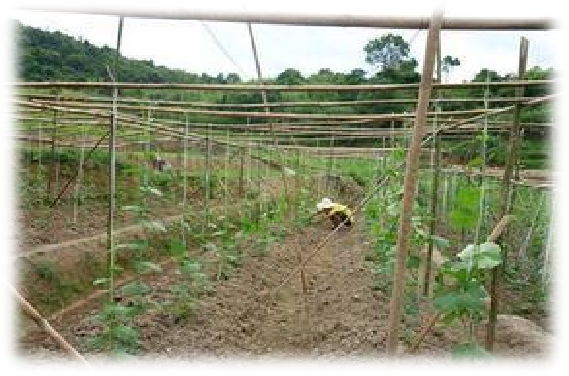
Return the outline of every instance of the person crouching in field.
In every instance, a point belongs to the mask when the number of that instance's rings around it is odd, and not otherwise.
[[[352,211],[346,206],[341,204],[332,202],[329,198],[323,198],[317,205],[317,215],[323,215],[329,218],[333,225],[334,229],[344,222],[345,227],[351,227],[354,222]]]

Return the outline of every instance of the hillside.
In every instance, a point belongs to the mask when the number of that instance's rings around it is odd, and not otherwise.
[[[74,38],[58,31],[48,31],[16,23],[19,53],[18,76],[22,81],[104,81],[108,80],[106,66],[111,65],[116,50],[108,46],[98,47],[87,41]],[[155,65],[152,60],[141,60],[131,59],[121,56],[119,76],[122,81],[159,83],[166,82],[193,83],[234,83],[242,81],[237,74],[231,73],[225,75],[221,73],[215,77],[204,74],[189,73],[182,70],[169,68]]]

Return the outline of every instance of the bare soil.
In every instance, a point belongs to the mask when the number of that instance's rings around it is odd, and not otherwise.
[[[317,243],[330,231],[329,223],[320,223],[290,235],[280,243],[273,245],[267,255],[261,256],[250,254],[241,268],[228,280],[217,281],[213,292],[199,300],[193,314],[185,321],[159,311],[149,311],[136,321],[142,339],[141,356],[180,359],[193,359],[205,357],[230,358],[341,356],[376,358],[384,356],[389,299],[371,288],[374,276],[364,260],[368,245],[361,223],[349,230],[342,230],[332,240],[307,266],[304,273],[306,289],[304,294],[300,274],[296,276],[275,294],[269,295],[299,264],[299,253],[306,257]],[[67,312],[52,323],[61,334],[88,357],[98,356],[85,346],[85,339],[101,330],[90,318],[101,302],[94,300],[74,311]],[[417,352],[419,356],[448,357],[450,349],[464,339],[464,330],[458,326],[448,327],[438,323]],[[499,326],[496,349],[500,355],[543,355],[545,348],[543,339],[536,348],[535,341],[527,340]],[[19,345],[23,353],[33,357],[58,351],[53,343],[36,329],[20,340]],[[169,287],[179,279],[174,270],[167,270],[150,281],[154,290],[153,297],[157,302],[169,299]]]

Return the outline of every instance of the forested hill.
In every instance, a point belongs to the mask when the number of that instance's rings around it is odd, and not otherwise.
[[[58,31],[47,31],[16,23],[17,32],[19,61],[18,66],[18,76],[20,80],[27,81],[105,81],[109,79],[106,69],[107,65],[112,66],[116,50],[107,46],[98,47],[87,41],[74,38]],[[177,69],[172,69],[162,66],[157,66],[150,60],[143,60],[129,59],[121,56],[119,76],[121,81],[130,82],[143,82],[158,83],[167,82],[190,83],[231,83],[240,82],[240,77],[232,72],[226,75],[220,74],[214,78],[204,73],[200,74],[190,73]]]
[[[106,67],[113,65],[116,50],[107,46],[97,47],[87,41],[74,38],[57,31],[47,31],[17,23],[17,29],[19,61],[18,66],[19,79],[25,81],[109,81]],[[410,45],[400,35],[388,33],[371,40],[362,48],[362,62],[369,70],[357,67],[348,72],[334,72],[328,68],[323,67],[313,74],[304,76],[296,69],[290,67],[274,77],[265,80],[270,83],[291,85],[302,84],[391,84],[419,82],[418,62],[410,53]],[[153,61],[130,59],[120,56],[118,79],[123,82],[166,83],[209,83],[222,84],[243,82],[237,73],[220,74],[213,76],[203,73],[192,73],[155,65]],[[284,101],[341,101],[395,98],[415,98],[416,94],[411,91],[386,92],[380,91],[356,92],[269,92],[269,100],[273,102]],[[283,111],[314,113],[383,113],[413,111],[414,104],[354,105],[339,107],[308,107],[290,108]],[[204,100],[222,103],[257,103],[261,101],[259,93],[198,93],[186,94],[186,100]],[[503,81],[516,79],[514,74],[501,75],[489,68],[482,68],[471,81]],[[464,98],[483,95],[483,88],[466,88],[445,92],[445,96]],[[525,78],[538,80],[551,78],[554,71],[536,66],[528,70]],[[443,78],[448,78],[449,72],[460,68],[460,60],[447,54],[442,61]],[[541,108],[531,108],[524,112],[524,121],[546,121],[547,115]],[[453,102],[445,105],[445,110],[475,109],[480,104],[471,102]],[[490,88],[490,95],[494,97],[514,96],[514,89],[510,87]],[[541,96],[549,91],[545,86],[526,88],[525,96]],[[158,99],[176,99],[180,93],[146,93]],[[490,106],[499,106],[499,102]]]

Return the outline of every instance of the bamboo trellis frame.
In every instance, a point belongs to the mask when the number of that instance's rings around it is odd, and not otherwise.
[[[210,90],[259,90],[263,92],[267,90],[284,91],[344,91],[355,90],[362,91],[371,90],[375,91],[421,89],[421,85],[360,85],[353,87],[346,85],[306,85],[290,86],[266,85],[197,85],[163,84],[97,83],[16,83],[17,87],[61,87],[89,87],[123,89],[144,88],[163,89]],[[420,18],[409,18],[403,19],[368,17],[353,17],[349,18],[335,17],[323,17],[319,18],[270,15],[249,15],[248,22],[269,22],[274,23],[324,25],[334,24],[338,26],[373,26],[398,25],[399,28],[415,28],[436,27],[426,19]],[[486,20],[444,19],[442,17],[437,27],[450,29],[495,29],[499,30],[510,29],[547,29],[551,27],[549,20]],[[206,112],[192,111],[177,108],[174,112],[201,114],[220,116],[263,117],[261,113],[249,112],[210,111]],[[190,13],[193,19],[211,19],[211,18],[224,21],[242,19],[243,15],[194,13]],[[543,80],[541,81],[524,81],[495,83],[491,86],[520,86],[549,84],[553,81]],[[360,117],[348,118],[340,116],[335,119],[382,120],[388,120],[412,117],[416,114],[398,114],[402,117]],[[198,136],[182,134],[171,127],[159,127],[158,132],[168,133],[172,136],[187,140]],[[451,89],[457,87],[476,87],[487,83],[470,83],[466,84],[435,84],[432,89]],[[479,116],[459,121],[450,119],[451,125],[442,129],[441,133],[465,126],[468,121],[477,120]],[[524,104],[529,105],[539,104],[550,100],[554,96],[548,96],[541,98],[529,100]],[[519,106],[510,106],[484,113],[483,116],[511,111],[513,107],[519,108]],[[150,107],[158,111],[165,108],[146,106],[131,106],[124,109],[141,109]],[[167,18],[181,19],[185,14],[165,14]],[[419,106],[430,101],[425,95],[421,95],[418,102]],[[157,17],[138,11],[134,11],[131,15],[136,14],[140,17]],[[126,119],[133,122],[133,127],[142,127],[140,123],[133,119]],[[291,103],[277,104],[273,107],[282,107],[291,106]],[[373,133],[359,135],[363,137],[378,136]],[[524,101],[521,97],[511,101],[516,103]],[[251,104],[237,107],[258,107]],[[198,140],[210,140],[209,135]],[[151,122],[147,122],[146,127],[153,126]],[[303,114],[287,114],[291,115],[305,115]],[[226,140],[226,146],[231,143]],[[260,131],[267,130],[259,127]],[[326,102],[330,105],[335,102]]]

